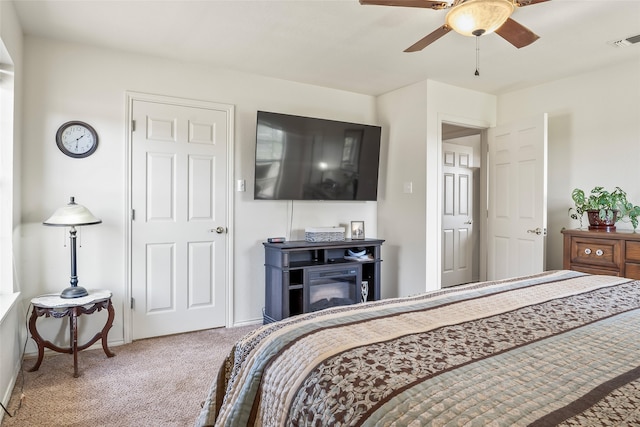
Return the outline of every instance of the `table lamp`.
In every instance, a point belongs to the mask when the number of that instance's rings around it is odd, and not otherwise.
[[[69,299],[87,296],[88,292],[85,288],[78,286],[76,250],[76,227],[81,226],[98,224],[103,222],[94,216],[86,207],[75,203],[74,197],[71,197],[69,204],[56,210],[52,216],[43,222],[44,225],[70,227],[71,266],[70,288],[68,287],[61,292],[60,297]]]

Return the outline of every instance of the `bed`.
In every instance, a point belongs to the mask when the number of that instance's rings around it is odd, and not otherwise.
[[[640,281],[610,276],[589,275],[572,271],[553,271],[527,277],[471,284],[408,297],[326,309],[262,326],[244,337],[234,346],[211,387],[196,426],[333,426],[362,425],[407,426],[411,425],[458,426],[640,425]]]

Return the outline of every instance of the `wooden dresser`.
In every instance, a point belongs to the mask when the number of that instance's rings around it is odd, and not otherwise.
[[[640,279],[640,233],[636,233],[630,230],[620,230],[611,232],[582,229],[562,230],[564,235],[563,268],[593,274],[613,275],[635,279]]]

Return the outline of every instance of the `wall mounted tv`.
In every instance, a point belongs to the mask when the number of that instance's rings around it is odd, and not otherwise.
[[[255,184],[254,199],[283,200],[330,200],[353,201],[377,201],[377,191],[381,130],[379,126],[351,123],[270,112],[258,111],[256,131]]]

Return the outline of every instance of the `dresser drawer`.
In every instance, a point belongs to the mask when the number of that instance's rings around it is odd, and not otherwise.
[[[636,241],[626,241],[626,261],[639,262],[640,262],[640,242]]]
[[[624,276],[628,278],[636,280],[640,280],[640,264],[634,263],[625,263],[625,272]]]
[[[598,267],[586,265],[573,264],[569,267],[572,270],[594,275],[607,275],[620,277],[621,275],[620,271],[616,269],[596,268]]]
[[[571,242],[571,263],[585,264],[593,266],[605,267],[619,270],[623,265],[621,245],[623,243],[619,240],[607,239],[598,239],[574,237]]]

